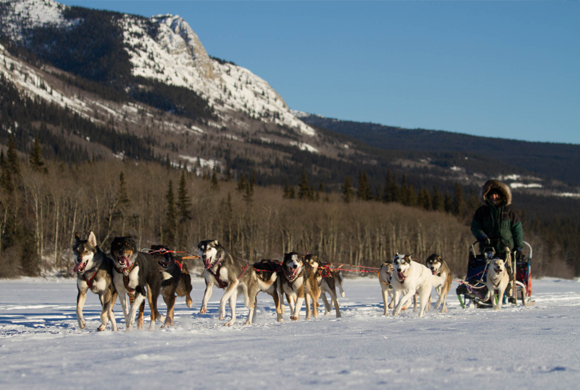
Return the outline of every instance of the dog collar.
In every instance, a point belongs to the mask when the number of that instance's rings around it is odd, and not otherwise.
[[[93,286],[93,281],[96,276],[98,269],[94,268],[92,270],[86,271],[82,274],[83,278],[86,282],[90,290]],[[94,272],[92,276],[88,279],[86,277],[87,273],[89,273],[93,271],[94,269]]]

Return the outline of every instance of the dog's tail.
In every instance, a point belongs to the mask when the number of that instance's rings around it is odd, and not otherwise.
[[[272,272],[272,274],[268,280],[263,280],[259,277],[257,278],[258,280],[258,285],[260,289],[261,290],[265,290],[269,289],[272,284],[276,281],[277,277],[277,272]]]

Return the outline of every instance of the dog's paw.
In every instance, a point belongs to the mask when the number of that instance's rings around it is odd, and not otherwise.
[[[346,292],[341,292],[340,295],[342,295],[340,296],[344,298],[346,296],[345,293]]]
[[[290,319],[294,321],[298,320],[299,317],[297,316],[291,316]]]
[[[97,328],[97,331],[104,331],[106,329],[106,325],[102,324]]]
[[[80,322],[79,325],[80,329],[85,329],[86,325],[86,322],[84,321]]]
[[[191,297],[189,296],[187,296],[186,299],[186,304],[188,308],[192,308],[193,304],[193,301]]]
[[[201,308],[199,313],[201,314],[205,314],[207,312],[207,308],[205,307],[203,307]]]

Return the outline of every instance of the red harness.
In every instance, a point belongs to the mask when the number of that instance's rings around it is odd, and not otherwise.
[[[218,267],[215,273],[211,271],[211,267],[207,269],[214,277],[217,282],[219,287],[223,289],[227,287],[228,286],[228,282],[224,281],[221,280],[219,276],[222,265],[220,260],[218,264]],[[242,272],[237,278],[238,281],[245,273],[249,267],[249,264],[246,264],[246,265],[242,271]]]
[[[83,278],[86,282],[90,290],[93,286],[93,281],[96,276],[96,275],[98,272],[98,270],[96,270],[93,275],[92,277],[87,280],[86,276],[86,272],[84,273],[83,274]]]

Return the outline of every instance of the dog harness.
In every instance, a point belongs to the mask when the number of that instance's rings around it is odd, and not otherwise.
[[[217,282],[219,287],[223,289],[227,287],[229,283],[225,281],[222,281],[219,276],[222,265],[221,262],[221,258],[217,264],[218,266],[215,273],[211,271],[211,267],[207,269],[214,277]],[[245,273],[249,267],[249,264],[246,264],[246,265],[242,271],[242,272],[237,278],[238,281]]]
[[[93,275],[88,279],[86,278],[86,274],[92,270],[87,271],[84,273],[83,274],[83,278],[86,282],[90,290],[93,286],[93,281],[96,276],[98,269],[96,269]]]
[[[134,268],[136,264],[135,262],[131,267],[126,270],[123,271],[123,278],[124,286],[128,292],[130,303],[133,304],[135,297],[135,289],[129,287],[129,280],[130,282],[129,275],[130,273]]]

